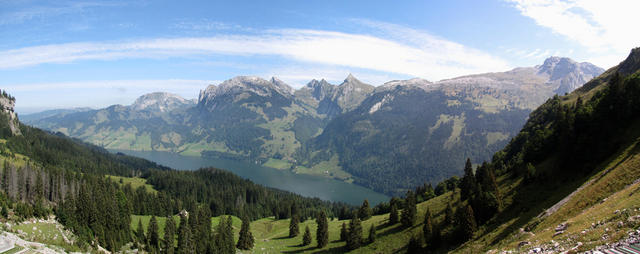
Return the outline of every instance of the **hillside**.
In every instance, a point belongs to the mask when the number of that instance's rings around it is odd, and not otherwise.
[[[321,210],[332,216],[339,214],[341,210],[350,209],[348,205],[328,202],[258,185],[223,170],[210,168],[193,171],[178,171],[141,159],[120,154],[112,154],[100,147],[69,138],[59,133],[53,134],[20,123],[12,110],[16,99],[5,93],[0,103],[5,112],[0,112],[0,216],[2,228],[14,232],[20,237],[55,245],[61,240],[49,231],[43,236],[34,229],[24,235],[17,230],[26,232],[24,220],[55,217],[56,223],[45,222],[42,226],[48,228],[63,226],[73,234],[74,241],[62,243],[60,247],[67,251],[88,251],[103,248],[111,251],[123,248],[138,248],[127,244],[136,241],[130,229],[131,214],[165,216],[187,211],[209,217],[230,214],[256,219],[271,216],[278,218],[289,218],[292,207],[297,207],[298,214],[310,216]],[[208,232],[199,232],[197,236],[202,238],[201,244],[216,246]],[[13,239],[16,235],[6,234],[0,238]]]
[[[439,253],[501,253],[505,251],[513,253],[540,253],[579,252],[597,249],[601,251],[613,249],[622,253],[631,244],[640,243],[640,147],[640,107],[635,102],[640,96],[640,68],[631,71],[627,66],[639,66],[640,49],[634,49],[625,61],[589,82],[585,87],[565,96],[555,96],[532,112],[525,126],[505,148],[495,154],[491,162],[480,165],[474,171],[468,162],[462,178],[453,177],[441,183],[434,189],[437,196],[417,205],[417,219],[408,227],[386,224],[388,213],[378,215],[363,223],[364,237],[368,226],[373,222],[378,228],[379,235],[375,243],[358,248],[354,253],[380,252],[385,253],[407,252],[412,253],[434,252]],[[270,238],[269,245],[286,245],[285,251],[294,249],[293,240]],[[329,252],[345,251],[343,242],[331,242]],[[432,215],[429,232],[425,230],[425,215],[427,208]],[[302,250],[314,253],[323,251],[308,247]],[[336,227],[342,222],[332,221],[329,228]],[[416,193],[431,193],[427,187]],[[340,234],[335,228],[332,234]]]
[[[399,195],[424,182],[436,183],[454,175],[460,175],[466,158],[470,158],[475,165],[489,159],[493,154],[506,145],[509,140],[518,133],[531,111],[555,94],[571,91],[604,71],[590,63],[578,63],[568,58],[550,57],[540,66],[513,69],[506,72],[471,75],[435,82],[419,79],[392,81],[380,86],[357,107],[353,110],[338,116],[329,122],[321,135],[311,140],[297,159],[309,167],[337,158],[341,169],[351,174],[357,183],[385,193]]]

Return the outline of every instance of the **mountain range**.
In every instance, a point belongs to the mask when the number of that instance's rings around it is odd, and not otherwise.
[[[267,80],[257,77],[238,76],[202,90],[196,100],[188,100],[174,94],[154,93],[142,96],[129,106],[117,105],[95,110],[63,111],[59,113],[24,116],[25,122],[37,127],[59,132],[111,149],[171,151],[185,155],[222,157],[259,162],[264,165],[310,174],[324,175],[354,182],[381,192],[396,195],[424,182],[434,183],[461,172],[464,159],[470,157],[475,164],[485,160],[505,145],[519,130],[532,110],[554,95],[571,92],[605,70],[588,63],[578,63],[568,58],[550,57],[539,66],[518,68],[509,71],[465,76],[436,82],[419,79],[391,81],[377,87],[361,82],[351,74],[338,86],[323,80],[313,80],[297,91],[277,78]]]

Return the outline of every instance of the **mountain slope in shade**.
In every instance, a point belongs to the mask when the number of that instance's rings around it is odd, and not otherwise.
[[[561,91],[572,90],[604,70],[587,63],[577,63],[567,58],[550,57],[541,66],[518,68],[505,72],[473,75],[435,82],[419,79],[392,81],[380,86],[356,108],[336,117],[329,122],[323,133],[308,143],[304,153],[298,159],[310,167],[326,162],[337,155],[341,169],[353,175],[357,183],[390,194],[403,194],[407,188],[421,184],[425,181],[434,183],[460,173],[465,159],[470,158],[476,163],[486,160],[516,134],[527,118],[532,109],[543,103],[546,99]]]

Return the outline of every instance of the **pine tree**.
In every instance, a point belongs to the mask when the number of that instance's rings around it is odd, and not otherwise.
[[[477,226],[472,207],[470,205],[466,205],[468,206],[458,209],[457,215],[458,229],[461,239],[465,241],[471,239],[474,233],[477,229]]]
[[[138,242],[139,243],[144,244],[146,241],[146,239],[143,227],[141,220],[142,219],[139,219],[136,231],[136,238]]]
[[[430,209],[427,209],[425,216],[425,219],[423,227],[423,235],[425,239],[426,242],[430,243],[432,238],[433,238],[433,221]]]
[[[251,232],[250,231],[250,222],[248,218],[249,217],[244,216],[242,220],[242,224],[241,229],[239,235],[239,239],[236,246],[238,249],[245,250],[249,250],[253,248],[254,242],[254,238]]]
[[[306,246],[310,244],[312,240],[312,238],[309,227],[307,226],[306,225],[304,236],[303,234],[303,239],[302,246]]]
[[[175,222],[171,215],[166,218],[166,220],[164,232],[164,238],[163,243],[164,249],[164,253],[169,254],[173,254],[174,252],[174,244],[176,227]]]
[[[359,218],[363,221],[368,220],[372,215],[372,210],[369,206],[369,203],[367,199],[366,198],[363,202],[363,203],[358,212],[358,214]]]
[[[370,244],[375,242],[376,238],[376,228],[374,224],[372,224],[369,231],[368,241]]]
[[[397,205],[394,202],[391,206],[391,208],[389,218],[389,224],[392,225],[393,225],[399,222],[399,217]]]
[[[294,214],[291,219],[290,221],[289,230],[289,237],[291,238],[296,237],[299,233],[299,216],[296,214]]]
[[[317,219],[316,220],[317,226],[316,241],[317,239],[318,248],[322,248],[326,246],[328,243],[328,223],[326,215],[324,211],[321,211]]]
[[[186,215],[181,217],[179,228],[178,231],[178,245],[176,251],[176,253],[181,254],[188,254],[195,253],[195,250],[193,245],[192,244],[192,236],[190,227],[187,221]]]
[[[461,200],[466,200],[470,198],[474,193],[474,192],[476,185],[475,177],[473,171],[472,165],[470,160],[469,157],[466,161],[464,171],[464,177],[462,178],[461,187]]]
[[[346,245],[347,249],[352,250],[354,250],[358,248],[362,245],[362,228],[360,219],[355,215],[354,215],[349,225],[349,233],[347,238]]]
[[[191,216],[196,220],[193,224],[198,230],[192,230],[192,234],[194,237],[195,249],[197,253],[206,253],[210,247],[211,229],[211,215],[209,211],[208,207],[198,207],[195,216]]]
[[[8,209],[5,203],[2,203],[2,207],[0,212],[0,216],[1,216],[6,219],[8,218]]]
[[[225,254],[230,254],[235,253],[235,248],[233,234],[232,224],[232,220],[231,216],[221,216],[220,221],[216,229],[216,235],[215,239],[216,247],[220,253]]]
[[[346,241],[348,237],[348,232],[347,227],[345,222],[343,222],[342,225],[340,235],[340,241]]]
[[[453,224],[455,220],[454,217],[454,213],[452,207],[450,203],[448,203],[446,208],[445,211],[445,222],[448,224]]]
[[[408,191],[405,203],[405,206],[402,213],[401,222],[404,227],[411,227],[415,223],[417,210],[416,205],[416,200],[415,196],[412,191]]]
[[[35,199],[38,200],[44,198],[44,188],[42,176],[40,170],[38,170],[37,173],[36,177],[35,192]]]
[[[158,226],[157,221],[155,216],[152,216],[149,223],[147,231],[147,244],[148,251],[152,252],[155,250],[159,250],[159,241]]]

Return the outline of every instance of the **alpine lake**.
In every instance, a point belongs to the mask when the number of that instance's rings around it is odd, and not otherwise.
[[[227,170],[239,176],[250,180],[255,183],[270,187],[288,191],[309,197],[315,197],[325,200],[337,202],[342,202],[354,205],[361,205],[366,198],[372,206],[382,202],[388,202],[390,197],[367,188],[354,184],[326,177],[303,174],[297,174],[287,170],[280,170],[255,164],[249,162],[218,158],[204,157],[186,156],[171,152],[155,151],[139,151],[110,149],[111,152],[117,153],[121,153],[146,159],[154,162],[158,164],[180,170],[196,170],[200,168],[212,167]]]

